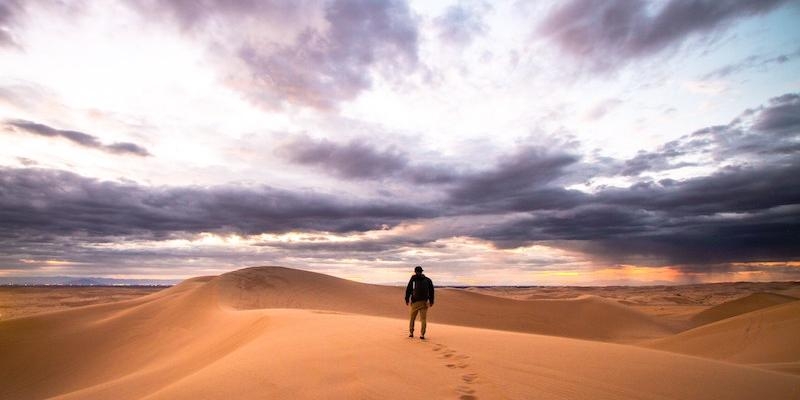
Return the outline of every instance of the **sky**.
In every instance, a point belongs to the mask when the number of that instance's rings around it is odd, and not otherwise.
[[[800,2],[784,0],[567,0],[563,1],[299,0],[124,0],[92,1],[0,0],[0,276],[87,276],[140,279],[181,279],[261,265],[296,267],[369,283],[403,283],[417,264],[437,283],[468,285],[634,285],[745,281],[800,280],[800,23]]]

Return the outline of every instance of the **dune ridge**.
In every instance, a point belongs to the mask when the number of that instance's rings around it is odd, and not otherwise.
[[[655,340],[647,346],[653,348],[686,354],[741,363],[754,364],[763,367],[796,373],[800,372],[800,335],[800,301],[794,301],[748,312],[688,330],[672,336]]]
[[[585,328],[585,337],[630,337],[632,329],[652,329],[636,314],[627,314],[625,306],[594,297],[582,297],[569,301],[514,301],[457,290],[437,291],[437,304],[431,312],[428,342],[405,338],[407,310],[402,302],[402,288],[362,284],[309,272],[280,268],[253,268],[218,276],[190,279],[174,287],[136,299],[0,321],[0,398],[120,399],[271,398],[406,398],[418,396],[420,386],[430,398],[478,398],[707,399],[789,398],[800,395],[800,376],[628,345],[500,330],[500,324],[531,330],[552,323],[551,330],[571,334]],[[589,328],[600,319],[622,326],[598,332]],[[462,325],[445,324],[447,312]],[[465,324],[487,324],[492,330]],[[542,320],[516,322],[519,317]],[[795,314],[794,308],[779,315]]]
[[[696,326],[703,325],[718,321],[761,309],[798,300],[798,298],[781,294],[761,292],[762,293],[754,293],[741,298],[726,302],[712,307],[699,313],[691,318],[691,322]]]

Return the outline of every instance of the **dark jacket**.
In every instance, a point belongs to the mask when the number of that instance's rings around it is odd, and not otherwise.
[[[407,304],[409,301],[413,302],[427,300],[432,306],[434,303],[434,286],[431,280],[423,274],[418,276],[414,274],[409,281],[406,289],[405,298]],[[415,288],[420,289],[425,289],[420,285],[427,285],[427,290],[414,290]]]

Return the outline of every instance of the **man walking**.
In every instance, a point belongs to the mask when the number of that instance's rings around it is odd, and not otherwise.
[[[420,339],[424,340],[426,331],[426,316],[428,307],[434,306],[434,287],[431,279],[422,274],[423,270],[421,266],[416,266],[414,270],[415,274],[410,279],[406,289],[405,298],[406,305],[411,305],[409,329],[409,337],[414,338],[415,321],[418,313],[420,314],[421,324],[421,332]]]

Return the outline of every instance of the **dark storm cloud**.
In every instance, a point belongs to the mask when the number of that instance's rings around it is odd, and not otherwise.
[[[422,208],[398,203],[372,202],[355,202],[312,193],[283,191],[267,187],[253,188],[229,187],[152,187],[95,180],[67,172],[37,169],[6,169],[0,169],[0,237],[14,237],[18,235],[55,236],[82,234],[99,237],[131,235],[161,236],[173,233],[230,232],[249,234],[283,232],[301,230],[343,232],[383,229],[400,221],[432,216],[432,211]]]
[[[629,189],[611,189],[592,194],[585,204],[572,208],[548,212],[537,211],[515,221],[482,229],[474,235],[493,241],[500,247],[515,247],[536,242],[551,242],[558,246],[577,249],[618,262],[631,262],[649,258],[656,264],[769,260],[789,260],[800,256],[800,242],[796,234],[800,228],[800,186],[796,184],[800,165],[779,168],[724,171],[710,176],[663,184],[642,184]]]
[[[360,140],[354,139],[346,143],[338,143],[325,139],[317,140],[305,135],[295,137],[276,148],[276,154],[296,164],[314,167],[331,175],[346,179],[396,179],[421,184],[437,184],[450,182],[456,179],[456,173],[444,167],[413,165],[407,153],[395,147],[390,146],[381,149],[366,140]]]
[[[484,34],[488,29],[482,17],[490,10],[490,6],[484,2],[476,3],[470,3],[462,1],[447,8],[443,14],[434,19],[434,23],[438,31],[439,38],[450,43],[460,45],[468,45],[473,41],[476,36]]]
[[[447,192],[451,203],[465,206],[499,204],[518,204],[529,200],[535,202],[537,207],[549,208],[545,205],[555,200],[559,202],[570,197],[567,191],[549,184],[565,175],[565,169],[579,160],[577,156],[559,151],[555,152],[536,146],[525,146],[516,153],[501,158],[496,165],[488,170],[465,175]]]
[[[225,73],[232,85],[252,101],[269,108],[278,108],[286,104],[300,105],[323,109],[335,108],[339,102],[353,99],[361,92],[371,87],[371,76],[375,73],[391,76],[412,70],[417,65],[417,21],[404,0],[342,0],[301,2],[240,0],[236,1],[210,0],[202,2],[167,1],[131,2],[132,6],[155,18],[163,19],[164,11],[178,20],[179,24],[189,32],[202,33],[208,28],[220,29],[226,40],[211,45],[215,53],[224,52],[223,58],[229,64]],[[282,31],[290,32],[300,28],[300,33],[290,40],[276,40],[276,34]],[[324,27],[313,26],[318,11],[324,21]]]
[[[573,0],[554,9],[537,28],[537,34],[551,39],[565,52],[578,58],[581,63],[596,71],[606,71],[615,69],[634,59],[651,55],[680,44],[690,37],[713,31],[736,19],[764,13],[775,8],[789,0],[670,0],[657,6],[643,0],[625,0],[595,1]]]
[[[769,105],[756,111],[757,115],[753,126],[756,130],[768,133],[774,132],[782,135],[785,133],[794,133],[795,140],[793,142],[797,146],[796,134],[800,127],[800,94],[791,93],[771,99]]]
[[[125,142],[121,142],[105,145],[100,142],[97,137],[78,131],[56,129],[44,124],[18,119],[5,121],[6,128],[17,132],[22,131],[42,136],[50,137],[63,138],[82,146],[96,149],[115,154],[128,154],[140,156],[149,156],[150,154],[146,149],[136,144]]]

